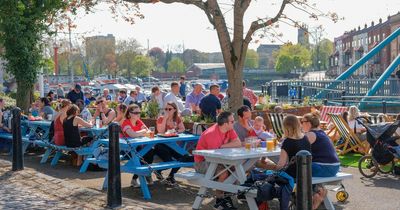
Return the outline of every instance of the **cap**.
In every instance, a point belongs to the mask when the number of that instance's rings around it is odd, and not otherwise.
[[[81,90],[81,88],[80,84],[76,84],[75,87],[75,89]]]

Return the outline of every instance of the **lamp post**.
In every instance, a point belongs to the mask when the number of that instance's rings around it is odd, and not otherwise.
[[[318,60],[318,71],[321,71],[321,60]]]

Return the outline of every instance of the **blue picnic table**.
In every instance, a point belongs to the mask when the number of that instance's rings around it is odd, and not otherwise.
[[[146,165],[141,163],[141,158],[151,150],[155,145],[160,143],[164,144],[168,146],[175,151],[182,155],[187,155],[189,154],[187,146],[188,146],[190,142],[197,142],[199,138],[199,135],[187,134],[180,134],[176,137],[161,137],[156,135],[155,138],[142,137],[138,138],[127,138],[129,139],[121,138],[119,139],[120,143],[120,150],[129,154],[124,156],[129,159],[121,167],[121,172],[130,173],[135,174],[139,176],[140,184],[143,195],[145,199],[151,199],[151,195],[145,178],[147,176],[151,176],[153,170],[155,171],[175,168],[184,167],[193,167],[194,162],[183,162],[175,161],[155,163],[150,164],[151,169]],[[109,141],[108,139],[102,139],[98,141],[98,145],[103,145],[108,147]],[[98,162],[99,166],[104,168],[108,168],[108,160],[103,160],[100,162]],[[108,180],[107,173],[103,184],[103,188],[106,188],[107,180]],[[138,147],[143,148],[138,152]]]
[[[93,127],[89,128],[83,127],[78,128],[82,132],[86,132],[89,136],[93,137],[93,141],[91,145],[89,146],[74,148],[70,148],[66,146],[62,146],[51,144],[47,145],[47,148],[45,153],[43,157],[43,162],[40,163],[45,163],[47,160],[49,155],[54,151],[56,151],[56,152],[51,162],[51,166],[55,166],[58,162],[64,151],[72,151],[84,157],[85,160],[80,169],[81,174],[82,173],[86,172],[87,169],[89,165],[89,160],[86,159],[93,157],[93,153],[95,149],[97,146],[96,141],[103,138],[107,138],[108,136],[108,128],[107,126],[99,128]]]

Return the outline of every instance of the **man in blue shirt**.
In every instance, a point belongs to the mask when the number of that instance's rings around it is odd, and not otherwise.
[[[203,119],[206,117],[212,118],[214,122],[216,121],[216,117],[221,111],[221,102],[217,96],[218,96],[220,92],[220,88],[218,84],[214,84],[210,86],[210,93],[206,96],[201,99],[199,106],[201,111],[201,115]]]
[[[141,91],[141,87],[140,86],[136,86],[135,91],[136,89],[137,97],[136,99],[138,103],[146,102],[147,101],[146,97],[144,93],[140,92]]]
[[[186,96],[185,107],[186,108],[191,109],[192,113],[199,113],[200,110],[199,105],[199,104],[201,100],[205,95],[206,94],[202,93],[202,88],[203,90],[202,84],[198,83],[196,83],[192,92]]]
[[[180,79],[180,84],[179,93],[182,98],[183,101],[185,101],[186,93],[186,89],[185,76],[181,76]]]

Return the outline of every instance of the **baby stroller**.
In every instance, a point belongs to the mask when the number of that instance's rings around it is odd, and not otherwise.
[[[395,158],[400,158],[400,146],[396,142],[400,137],[394,137],[393,135],[396,131],[400,124],[400,119],[391,124],[372,124],[368,119],[360,118],[355,119],[367,129],[367,140],[371,147],[369,154],[365,155],[359,160],[358,167],[361,174],[365,177],[370,178],[374,176],[379,172],[386,174],[398,171],[398,170],[395,166]]]

